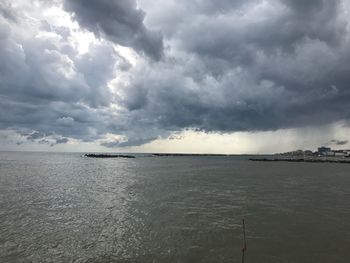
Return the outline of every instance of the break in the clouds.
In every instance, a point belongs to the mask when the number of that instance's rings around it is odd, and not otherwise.
[[[189,1],[181,0],[105,0],[101,1],[63,0],[46,1],[4,0],[0,5],[0,129],[15,132],[22,139],[40,144],[65,144],[71,141],[96,142],[107,147],[127,147],[140,145],[188,129],[216,133],[272,131],[310,126],[322,126],[341,121],[347,125],[350,115],[350,42],[348,10],[349,1],[251,0],[246,1],[208,0]]]

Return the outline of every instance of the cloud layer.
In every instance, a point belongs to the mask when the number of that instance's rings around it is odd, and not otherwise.
[[[106,147],[122,147],[140,145],[188,128],[209,132],[263,131],[316,125],[322,125],[341,120],[347,122],[349,118],[350,81],[349,24],[347,1],[313,1],[280,0],[218,1],[208,0],[188,1],[182,0],[98,1],[62,0],[48,1],[38,0],[29,5],[25,0],[5,1],[0,2],[0,60],[4,62],[0,66],[0,129],[16,130],[21,134],[25,130],[32,134],[26,139],[41,142],[48,136],[57,136],[55,143],[68,143],[70,138],[85,141],[98,141]]]

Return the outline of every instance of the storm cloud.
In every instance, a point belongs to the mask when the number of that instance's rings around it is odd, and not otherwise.
[[[350,98],[349,5],[346,1],[253,0],[245,1],[184,0],[94,1],[71,0],[37,1],[31,6],[23,0],[11,1],[4,0],[0,5],[0,72],[0,129],[27,130],[27,139],[45,142],[53,134],[58,138],[55,143],[67,143],[71,138],[87,142],[96,141],[107,147],[125,147],[141,145],[186,129],[195,129],[206,132],[267,131],[315,125],[323,125],[338,121],[348,122],[350,115],[349,102]],[[86,39],[90,39],[85,52],[79,49]]]
[[[141,51],[155,59],[159,60],[163,52],[163,42],[160,32],[149,30],[143,23],[144,17],[144,13],[141,9],[137,8],[136,0],[120,0],[116,1],[104,0],[97,1],[93,0],[64,0],[64,8],[68,11],[73,13],[73,17],[84,27],[93,32],[98,36],[104,35],[108,38],[122,45],[134,48],[139,51]]]

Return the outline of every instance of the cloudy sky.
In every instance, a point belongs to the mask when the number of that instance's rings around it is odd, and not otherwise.
[[[349,148],[350,126],[350,1],[342,0],[161,0],[0,0],[0,148],[5,150],[159,152],[255,153],[289,151],[287,150],[314,148],[321,144],[339,148]]]

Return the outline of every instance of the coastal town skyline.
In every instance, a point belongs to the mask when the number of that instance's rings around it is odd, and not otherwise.
[[[310,149],[306,150],[299,149],[297,150],[286,152],[280,153],[276,153],[277,155],[292,156],[305,156],[324,157],[350,157],[350,149],[334,149],[330,147],[322,146],[321,146],[314,150]]]

